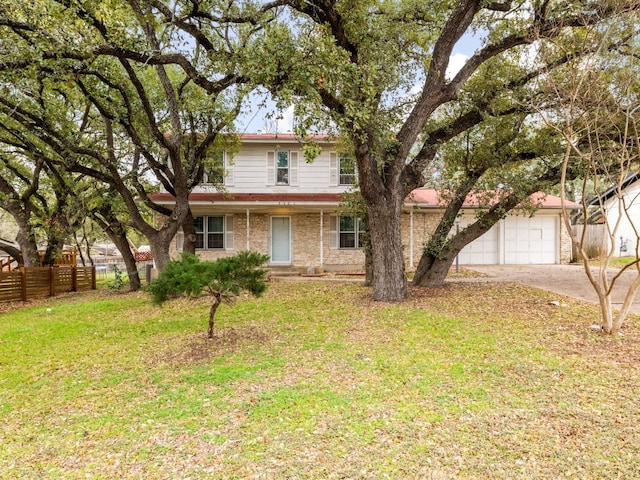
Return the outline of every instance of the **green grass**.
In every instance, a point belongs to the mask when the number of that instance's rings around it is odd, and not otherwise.
[[[621,268],[635,261],[637,257],[633,256],[624,256],[622,257],[612,257],[609,262],[609,266],[615,268]],[[604,264],[604,259],[594,259],[590,260],[590,265],[597,266]]]
[[[566,299],[566,308],[550,307],[546,293],[512,285],[460,284],[440,290],[413,290],[405,303],[389,305],[370,302],[368,289],[349,284],[273,282],[262,299],[243,299],[234,308],[220,307],[215,339],[206,339],[207,299],[177,300],[158,308],[143,294],[90,293],[55,299],[0,315],[0,479],[161,478],[258,478],[639,478],[640,470],[640,413],[637,404],[639,330],[632,317],[623,337],[610,338],[591,333],[587,327],[597,319],[597,307]]]

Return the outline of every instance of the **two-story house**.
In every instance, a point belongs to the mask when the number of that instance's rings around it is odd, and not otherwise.
[[[241,250],[253,250],[268,254],[271,266],[298,267],[302,269],[314,267],[329,271],[363,269],[364,256],[361,246],[361,226],[359,221],[342,209],[343,193],[353,189],[356,177],[354,160],[337,152],[335,143],[324,137],[316,137],[322,152],[313,162],[306,162],[298,138],[290,134],[243,134],[239,151],[233,154],[223,153],[220,159],[224,166],[224,178],[214,174],[204,176],[203,182],[189,197],[195,219],[197,252],[202,258],[213,259],[233,254]],[[571,242],[562,232],[558,198],[545,196],[535,217],[508,217],[463,251],[460,256],[460,263],[561,263],[569,260]],[[442,215],[442,204],[435,190],[418,189],[408,197],[402,223],[406,264],[409,270],[418,264],[423,246]],[[169,194],[161,192],[153,196],[157,202],[172,205],[173,199]],[[172,256],[177,257],[181,247],[183,235],[179,232],[172,247]],[[467,215],[462,217],[461,225],[473,217],[473,205],[467,205]],[[223,184],[224,193],[215,186],[216,182]]]

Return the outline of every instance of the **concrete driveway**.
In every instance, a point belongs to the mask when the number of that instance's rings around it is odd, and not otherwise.
[[[491,281],[502,282],[512,282],[535,287],[566,296],[598,304],[598,298],[586,274],[582,265],[469,265],[464,268],[488,275]],[[632,280],[635,276],[635,269],[623,274],[615,283],[612,299],[614,308],[620,308],[627,290]],[[640,315],[640,293],[635,299],[629,312]],[[614,274],[618,270],[612,270],[610,276]]]

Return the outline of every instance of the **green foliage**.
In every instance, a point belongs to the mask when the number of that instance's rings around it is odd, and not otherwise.
[[[111,290],[115,291],[119,291],[125,286],[126,282],[123,273],[119,269],[117,265],[114,265],[114,278],[107,283],[107,287]]]
[[[227,300],[246,292],[258,297],[265,291],[267,286],[265,282],[267,270],[260,268],[267,260],[269,256],[250,251],[243,251],[233,256],[219,259],[215,261],[202,261],[195,255],[184,252],[180,260],[169,262],[156,280],[149,287],[154,303],[159,304],[164,302],[171,296],[178,295],[197,296],[205,292],[213,296],[220,296]]]

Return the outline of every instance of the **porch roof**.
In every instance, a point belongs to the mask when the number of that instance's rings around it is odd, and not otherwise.
[[[239,212],[248,209],[256,213],[265,212],[272,212],[287,213],[295,211],[306,211],[313,212],[325,210],[336,210],[342,201],[341,194],[335,193],[192,193],[189,197],[189,201],[195,214],[201,214],[213,208],[222,208],[228,212]],[[161,204],[170,205],[174,203],[174,197],[167,193],[158,193],[150,196],[152,200]]]
[[[250,208],[261,207],[265,208],[282,207],[294,208],[298,207],[310,209],[337,208],[342,201],[342,194],[338,193],[226,193],[211,192],[207,193],[192,193],[189,197],[190,203],[195,207],[206,207],[214,205],[239,208]],[[447,198],[436,189],[419,188],[414,190],[405,200],[405,205],[414,207],[440,209],[446,206]],[[561,209],[561,199],[556,196],[538,192],[530,196],[532,200],[541,209]],[[485,196],[470,194],[465,200],[462,208],[477,208],[488,202]],[[174,201],[174,196],[168,193],[157,193],[150,196],[152,200],[160,204],[171,205]],[[569,209],[581,208],[580,204],[568,200],[566,204]]]

